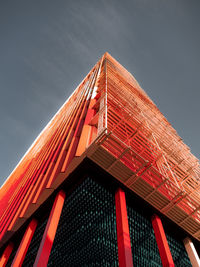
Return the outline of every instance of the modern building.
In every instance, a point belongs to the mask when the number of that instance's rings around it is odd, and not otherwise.
[[[0,190],[0,266],[124,266],[200,266],[198,253],[200,237],[200,169],[198,161],[154,103],[141,88],[132,75],[107,53],[105,53],[45,128],[35,141],[6,181]]]

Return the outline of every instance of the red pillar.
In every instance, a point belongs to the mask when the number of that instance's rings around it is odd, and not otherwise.
[[[13,245],[14,246],[12,242],[11,241],[5,249],[0,259],[0,267],[2,267],[6,266],[6,264],[8,260],[13,249]]]
[[[48,261],[55,236],[60,217],[64,203],[65,197],[66,197],[65,193],[61,190],[57,195],[54,202],[48,221],[43,236],[36,258],[34,265],[34,267],[43,267],[47,266]]]
[[[133,260],[132,255],[130,238],[128,221],[126,204],[125,193],[123,190],[119,188],[116,192],[115,195],[116,216],[117,234],[118,251],[119,267],[132,267],[133,265]]]
[[[152,223],[155,235],[156,240],[158,247],[162,263],[164,267],[173,267],[175,266],[173,260],[170,250],[167,240],[164,230],[161,220],[157,215],[153,215],[152,218]]]
[[[189,258],[191,262],[192,266],[200,266],[200,260],[197,252],[192,241],[189,237],[186,237],[183,241],[185,248],[187,252]]]
[[[12,264],[12,267],[17,267],[22,266],[22,264],[26,255],[28,249],[35,231],[38,223],[35,219],[32,219],[32,220],[29,224],[24,235],[19,247],[16,254]]]

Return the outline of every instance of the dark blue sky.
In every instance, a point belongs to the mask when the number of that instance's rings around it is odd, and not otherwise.
[[[199,158],[200,154],[200,144],[199,140],[200,126],[199,120],[200,108],[200,84],[199,80],[200,72],[200,0],[118,0],[114,1],[104,0],[79,1],[53,0],[20,0],[16,1],[0,0],[0,128],[0,184],[2,184],[40,132],[63,103],[105,51],[107,51],[135,76],[142,87],[157,105],[195,155]]]

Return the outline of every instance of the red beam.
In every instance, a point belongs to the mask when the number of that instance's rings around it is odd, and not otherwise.
[[[61,189],[57,195],[54,202],[48,221],[43,236],[36,258],[34,265],[34,267],[39,266],[43,267],[47,265],[53,243],[55,236],[60,217],[64,203],[64,202],[66,195]]]
[[[19,247],[16,254],[12,264],[12,267],[17,267],[22,266],[22,264],[26,255],[28,249],[35,231],[38,223],[34,218],[29,224],[24,235]]]
[[[130,238],[128,221],[126,203],[125,194],[123,190],[119,188],[116,192],[115,195],[116,216],[117,232],[118,253],[119,263],[119,267],[129,267],[133,266],[133,260],[132,255]]]
[[[154,229],[155,236],[159,251],[162,263],[164,267],[173,267],[175,266],[173,260],[170,250],[167,240],[164,230],[161,220],[157,215],[153,215],[151,220],[152,220],[153,229]]]
[[[6,264],[9,258],[14,246],[13,243],[10,242],[4,251],[1,257],[0,262],[0,266],[2,267],[6,266]]]

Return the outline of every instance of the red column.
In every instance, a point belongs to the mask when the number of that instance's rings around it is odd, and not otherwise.
[[[173,260],[169,247],[166,236],[164,230],[161,220],[157,215],[153,215],[152,218],[152,223],[155,235],[156,240],[158,247],[162,263],[164,267],[173,267],[175,266]]]
[[[17,267],[22,266],[22,264],[26,255],[28,249],[35,231],[37,226],[37,222],[34,218],[29,224],[24,235],[19,247],[16,254],[12,264],[12,267]]]
[[[61,190],[57,195],[54,202],[48,221],[43,236],[36,258],[34,265],[34,267],[39,266],[43,267],[47,265],[53,243],[55,236],[60,217],[64,203],[65,197],[66,197],[65,193]]]
[[[191,262],[192,266],[200,266],[200,260],[197,252],[192,241],[189,237],[186,237],[183,241],[185,248],[187,252],[189,258]]]
[[[128,221],[126,203],[125,194],[123,190],[119,188],[116,192],[115,195],[116,216],[117,234],[118,251],[119,267],[132,267],[133,265],[133,260],[132,255],[130,238]]]
[[[0,267],[2,267],[6,266],[6,264],[8,260],[13,249],[13,245],[14,246],[12,242],[10,242],[4,251],[0,259]]]

